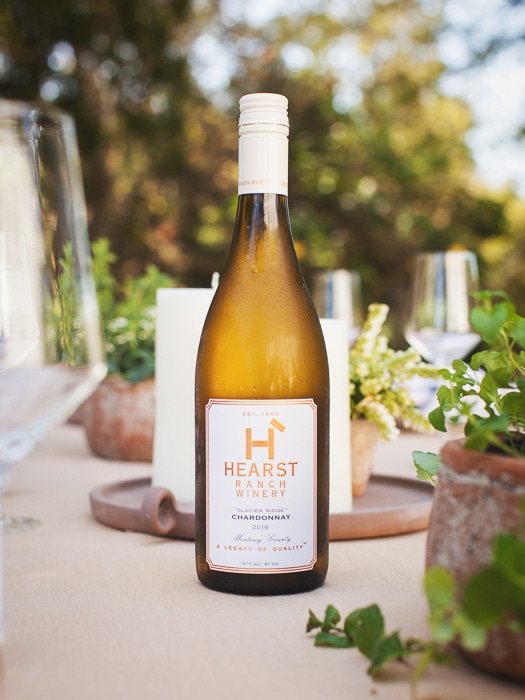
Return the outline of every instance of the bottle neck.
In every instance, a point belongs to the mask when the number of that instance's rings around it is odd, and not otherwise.
[[[242,134],[239,139],[239,172],[238,195],[255,194],[263,194],[288,195],[288,140],[285,134],[270,125],[265,129],[259,128],[254,132]]]
[[[284,264],[288,269],[298,267],[291,232],[288,208],[288,199],[286,195],[251,193],[238,196],[237,215],[226,269],[221,282],[225,279],[230,268],[235,269],[237,275],[241,269],[250,277],[253,272],[264,272],[269,275],[281,275]]]
[[[251,131],[241,134],[239,141],[239,191],[237,213],[229,259],[230,265],[235,265],[235,260],[243,261],[243,266],[247,263],[259,271],[265,270],[269,274],[276,274],[286,259],[294,267],[298,266],[292,239],[288,206],[288,138],[279,127],[270,124],[263,126],[259,125]]]

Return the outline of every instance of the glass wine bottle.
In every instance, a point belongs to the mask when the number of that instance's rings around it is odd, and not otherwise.
[[[202,332],[196,367],[196,560],[199,581],[211,588],[231,593],[260,594],[293,593],[312,589],[324,583],[328,566],[329,420],[329,381],[327,356],[320,323],[300,270],[293,243],[288,212],[288,100],[282,95],[260,93],[243,96],[240,101],[238,208],[230,252]]]

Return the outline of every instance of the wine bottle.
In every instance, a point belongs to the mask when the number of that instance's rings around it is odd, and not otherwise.
[[[288,211],[288,102],[285,96],[268,93],[247,94],[240,99],[238,209],[227,262],[203,327],[196,364],[196,562],[198,578],[206,586],[221,591],[246,594],[275,594],[300,592],[318,587],[325,580],[328,562],[329,381],[327,355],[319,319],[301,273],[293,244]]]

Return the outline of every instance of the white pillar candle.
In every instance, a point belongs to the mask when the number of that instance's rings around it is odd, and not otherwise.
[[[352,491],[350,437],[349,367],[348,332],[347,323],[343,320],[321,318],[320,322],[323,331],[328,358],[330,378],[330,489],[330,513],[344,513],[352,510]]]
[[[214,293],[214,289],[173,288],[169,289],[159,289],[157,293],[155,396],[155,425],[152,485],[168,488],[174,495],[179,505],[194,505],[195,481],[195,372],[197,352],[204,322]]]

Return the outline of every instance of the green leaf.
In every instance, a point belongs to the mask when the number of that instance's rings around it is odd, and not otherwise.
[[[522,347],[525,347],[525,318],[519,317],[512,329],[509,333],[510,337],[517,341]]]
[[[506,413],[516,416],[521,416],[525,415],[525,394],[514,392],[506,393],[501,400],[501,410]]]
[[[500,570],[492,566],[481,570],[467,582],[463,591],[462,603],[465,613],[475,622],[485,627],[489,627],[500,623],[503,619],[503,614],[512,605],[515,598],[515,589]]]
[[[322,621],[317,618],[314,613],[310,610],[309,611],[309,617],[307,623],[306,631],[307,633],[315,629],[322,627]]]
[[[332,605],[328,605],[325,611],[324,620],[321,620],[309,609],[309,619],[308,619],[306,631],[309,632],[315,629],[319,628],[324,632],[329,632],[335,628],[337,628],[337,624],[340,622],[341,618],[339,611]]]
[[[514,534],[508,533],[501,533],[495,538],[493,550],[494,558],[494,565],[504,574],[507,579],[518,587],[522,588],[525,600],[525,541],[517,538]]]
[[[464,443],[464,447],[467,449],[484,452],[491,443],[491,434],[484,431],[477,431],[477,427],[469,430],[465,429],[465,433],[467,436]]]
[[[350,638],[354,639],[356,634],[357,629],[361,621],[361,613],[362,609],[360,608],[349,613],[345,619],[343,627],[346,635]]]
[[[446,381],[450,381],[452,374],[448,368],[440,368],[437,373],[439,377],[441,377]]]
[[[338,610],[332,605],[328,605],[325,611],[325,616],[324,620],[322,624],[322,631],[328,631],[334,628],[341,620],[341,616]]]
[[[428,420],[435,429],[442,432],[446,432],[446,428],[445,415],[444,411],[441,406],[439,406],[431,411],[428,416]]]
[[[386,662],[393,659],[399,659],[403,657],[412,655],[420,652],[411,649],[404,645],[401,641],[398,633],[394,631],[391,635],[380,640],[375,647],[371,659],[372,662],[367,671],[370,675],[375,675]]]
[[[338,634],[331,632],[323,632],[321,631],[315,636],[314,645],[322,647],[343,648],[350,648],[355,646],[352,640],[349,639],[346,635]]]
[[[459,359],[454,359],[452,362],[452,368],[455,372],[457,374],[463,375],[467,372],[468,368],[468,366],[463,360]]]
[[[483,307],[477,307],[472,310],[470,316],[471,322],[473,327],[481,336],[484,341],[490,344],[494,343],[503,326],[512,316],[514,312],[514,306],[509,302],[503,301],[493,305],[491,308]]]
[[[478,423],[478,428],[485,430],[489,430],[494,432],[498,432],[507,431],[509,428],[509,417],[505,414],[501,414],[481,418]]]
[[[440,643],[448,643],[454,638],[455,633],[451,618],[455,608],[455,583],[451,574],[446,570],[440,567],[435,566],[427,569],[424,579],[424,589],[429,603],[430,611],[430,617],[429,622],[433,639]]]
[[[418,451],[413,451],[412,454],[413,460],[416,468],[417,478],[423,481],[428,480],[435,486],[436,476],[438,472],[440,464],[440,456],[433,453]]]
[[[437,566],[432,566],[426,572],[424,578],[424,588],[429,604],[431,611],[446,611],[450,609],[454,601],[455,589],[454,577],[444,568]]]
[[[437,607],[441,608],[448,607],[454,598],[455,584],[452,575],[444,568],[438,566],[434,566],[427,569],[424,579],[424,586],[431,608]]]
[[[355,618],[355,642],[358,649],[365,655],[370,658],[375,647],[382,638],[385,630],[383,616],[379,608],[375,603],[366,608],[359,609]]]
[[[492,374],[486,374],[482,380],[480,384],[480,390],[479,394],[481,399],[485,401],[485,403],[490,404],[499,400],[499,396],[498,391],[499,384],[495,378]]]
[[[429,624],[433,640],[441,644],[445,644],[449,643],[454,639],[456,632],[452,619],[446,614],[439,610],[438,612],[432,613],[429,618]]]
[[[483,626],[475,622],[468,616],[458,612],[453,618],[454,629],[461,639],[462,645],[467,649],[474,651],[481,650],[484,646],[486,641],[487,633]]]
[[[508,388],[511,383],[512,377],[515,371],[514,357],[509,351],[499,349],[490,349],[481,351],[473,356],[471,360],[471,365],[474,370],[482,368],[491,376],[493,381],[499,387]]]
[[[485,630],[481,625],[470,618],[465,612],[458,610],[455,600],[455,581],[451,574],[441,567],[432,567],[427,572],[425,578],[425,588],[431,611],[429,622],[434,642],[445,645],[451,642],[456,636],[460,636],[465,646],[470,649],[478,649],[483,646],[485,639]]]
[[[456,402],[453,396],[453,394],[450,388],[444,385],[440,385],[437,390],[436,395],[440,405],[445,412],[450,410],[454,407]]]
[[[509,429],[510,419],[508,415],[503,414],[501,415],[492,415],[487,417],[475,416],[471,416],[465,428],[466,439],[464,445],[466,449],[481,451],[485,451],[491,445],[495,445],[501,451],[504,446],[500,436],[501,433],[506,433]]]

